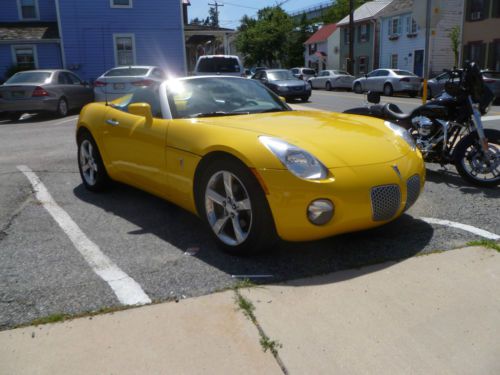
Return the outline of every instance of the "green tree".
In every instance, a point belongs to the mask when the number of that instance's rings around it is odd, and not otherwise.
[[[326,23],[336,23],[338,22],[348,15],[350,10],[349,6],[350,0],[337,0],[332,2],[332,6],[325,12],[321,20]],[[370,0],[354,0],[354,10],[360,6]]]
[[[219,22],[218,13],[215,7],[210,7],[209,10],[209,18],[208,16],[209,22],[209,26],[215,27],[219,27]]]
[[[298,22],[294,25],[294,29],[289,35],[286,46],[287,56],[286,60],[284,62],[286,67],[301,66],[304,64],[304,44],[311,35],[317,30],[317,26],[307,19],[306,15],[304,12]]]
[[[452,50],[454,54],[454,66],[458,68],[459,58],[459,53],[461,30],[459,26],[455,26],[453,27],[452,27],[448,36],[450,39],[452,47]]]
[[[246,64],[251,65],[265,65],[269,67],[281,66],[288,61],[290,53],[288,40],[294,28],[293,22],[286,12],[279,7],[267,7],[258,11],[256,19],[246,16],[242,18],[238,31],[236,42],[237,49],[244,55]]]

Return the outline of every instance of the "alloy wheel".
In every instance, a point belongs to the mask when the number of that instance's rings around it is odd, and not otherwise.
[[[250,197],[247,190],[241,180],[232,173],[228,171],[217,171],[208,181],[205,192],[205,206],[208,223],[217,237],[225,244],[231,246],[236,246],[241,244],[246,240],[250,233],[252,226],[252,217],[253,219]]]
[[[96,177],[98,169],[97,164],[95,160],[94,154],[94,150],[93,146],[89,140],[85,139],[80,146],[80,155],[79,160],[83,177],[84,177],[86,183],[91,186],[95,185],[98,178]]]

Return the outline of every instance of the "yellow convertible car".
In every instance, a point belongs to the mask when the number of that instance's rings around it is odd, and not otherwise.
[[[158,87],[146,87],[110,103],[91,103],[82,109],[77,126],[78,163],[83,183],[91,191],[101,191],[110,179],[129,184],[166,199],[201,217],[222,249],[235,254],[253,253],[266,249],[278,238],[289,241],[307,241],[378,226],[397,218],[416,201],[423,187],[426,172],[422,158],[409,134],[397,125],[368,117],[317,111],[293,111],[277,96],[257,81],[233,77],[193,77],[166,81]]]

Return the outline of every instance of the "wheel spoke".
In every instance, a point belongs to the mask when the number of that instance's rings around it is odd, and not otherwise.
[[[223,172],[224,188],[225,188],[226,196],[229,198],[233,199],[232,182],[232,177],[231,173],[225,172]]]
[[[94,169],[90,168],[89,171],[89,179],[92,184],[94,181],[95,176],[95,172]]]
[[[89,157],[92,157],[93,153],[93,147],[91,143],[89,141],[88,146],[88,151]]]
[[[238,211],[251,210],[251,204],[249,199],[247,197],[246,199],[236,202],[236,206],[237,206],[236,210]]]
[[[216,221],[213,225],[212,227],[215,233],[218,234],[222,231],[229,218],[229,216],[224,216]]]
[[[237,216],[231,218],[234,231],[238,243],[243,241],[245,234],[244,234],[239,222],[239,220]]]
[[[86,164],[82,165],[82,170],[83,172],[87,172],[90,168],[90,166],[87,162]]]
[[[223,202],[225,201],[225,198],[212,189],[208,188],[206,194],[209,199],[214,202],[222,206],[223,206]]]
[[[82,150],[83,157],[86,159],[89,159],[90,157],[89,153],[88,152],[88,151],[84,145],[81,150]]]

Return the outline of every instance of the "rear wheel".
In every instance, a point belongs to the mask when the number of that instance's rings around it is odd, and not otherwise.
[[[82,133],[78,138],[78,161],[79,171],[85,188],[92,191],[100,191],[104,190],[109,180],[108,176],[106,171],[98,148],[93,138],[88,131]]]
[[[307,102],[308,101],[310,97],[308,96],[304,96],[302,97],[301,98],[302,102]]]
[[[388,96],[392,96],[393,94],[393,88],[391,84],[390,83],[386,83],[383,89],[384,95]]]
[[[355,82],[354,88],[354,92],[358,94],[361,94],[363,90],[362,89],[361,83],[357,82],[356,84]]]
[[[61,117],[66,117],[68,113],[68,104],[65,98],[61,98],[58,103],[56,112],[56,116]]]
[[[196,183],[195,190],[197,206],[200,217],[204,220],[217,243],[225,251],[234,255],[242,255],[258,253],[266,250],[274,244],[277,237],[275,232],[274,223],[270,209],[263,191],[255,177],[245,165],[237,160],[222,158],[213,161],[205,167]]]
[[[331,91],[332,87],[331,88],[331,84],[328,80],[325,85],[325,89],[328,91]]]
[[[496,187],[500,182],[500,131],[493,129],[484,129],[485,135],[488,140],[489,147],[486,155],[482,149],[477,132],[472,133],[463,138],[458,144],[455,150],[454,157],[455,165],[462,178],[473,184],[484,187]]]

